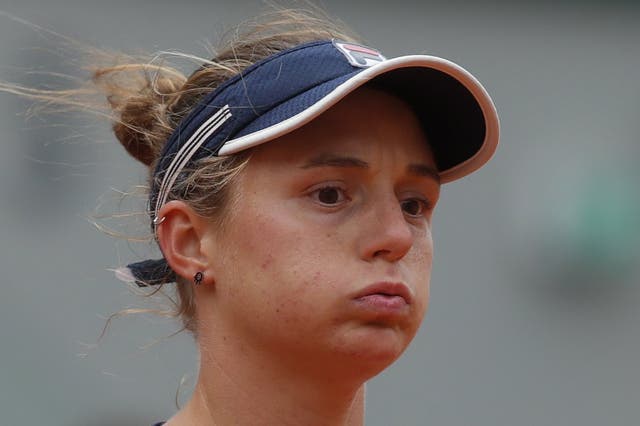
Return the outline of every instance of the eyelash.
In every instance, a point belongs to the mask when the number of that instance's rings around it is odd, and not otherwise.
[[[412,197],[414,198],[410,198],[400,201],[401,209],[406,202],[411,202],[415,201],[419,203],[420,209],[418,213],[413,214],[408,212],[403,209],[404,213],[413,218],[417,218],[422,217],[428,212],[432,209],[432,204],[426,199],[421,198],[417,197]]]
[[[310,195],[314,200],[318,202],[322,205],[326,207],[334,207],[347,200],[349,200],[344,189],[336,185],[326,185],[321,187],[317,188],[310,193]],[[320,200],[321,191],[332,190],[332,189],[337,190],[343,197],[337,196],[340,200],[333,203],[326,203]]]

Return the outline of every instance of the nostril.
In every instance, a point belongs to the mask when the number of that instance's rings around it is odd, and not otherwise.
[[[374,257],[378,257],[387,255],[391,252],[388,250],[379,250],[375,252],[374,253]]]

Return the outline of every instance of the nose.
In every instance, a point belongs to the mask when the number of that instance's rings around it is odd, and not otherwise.
[[[394,262],[403,258],[411,248],[414,242],[414,234],[410,224],[405,216],[397,199],[394,197],[367,210],[367,214],[362,219],[360,230],[359,247],[360,254],[363,259],[369,261],[377,259],[383,259],[389,262]]]

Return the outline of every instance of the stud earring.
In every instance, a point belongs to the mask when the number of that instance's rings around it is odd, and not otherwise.
[[[193,279],[195,285],[199,285],[201,284],[204,277],[203,273],[199,271],[194,275]]]

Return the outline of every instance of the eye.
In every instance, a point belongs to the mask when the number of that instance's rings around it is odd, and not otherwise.
[[[327,206],[333,206],[341,203],[346,200],[346,196],[344,190],[341,188],[333,186],[328,186],[317,189],[310,195],[320,203]]]
[[[425,200],[416,198],[412,198],[401,201],[401,208],[403,212],[409,216],[414,217],[419,217],[425,214],[425,213],[429,208],[429,203]]]

